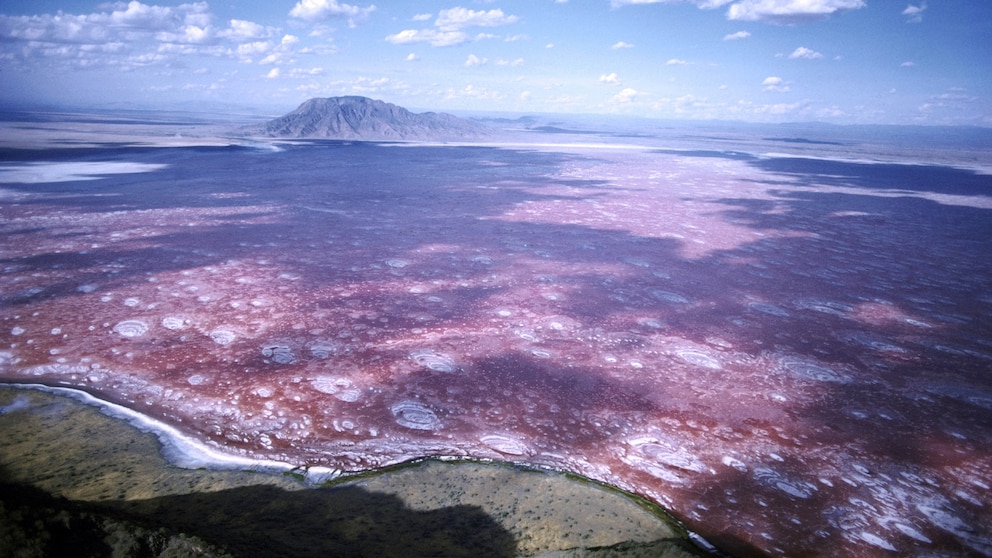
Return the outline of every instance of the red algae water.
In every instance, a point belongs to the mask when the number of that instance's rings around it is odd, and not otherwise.
[[[895,152],[884,162],[809,152],[768,155],[786,148],[767,139],[701,148],[689,150],[623,145],[467,146],[300,142],[272,147],[111,147],[6,151],[0,167],[0,379],[76,388],[161,421],[223,454],[355,472],[429,455],[494,459],[575,472],[643,495],[668,509],[704,538],[733,553],[793,556],[992,555],[992,200],[992,176],[948,161],[925,164]]]

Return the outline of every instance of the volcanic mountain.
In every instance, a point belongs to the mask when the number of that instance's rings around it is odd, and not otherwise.
[[[427,141],[479,139],[492,135],[494,131],[484,125],[448,114],[431,112],[416,114],[396,105],[360,96],[342,96],[344,97],[314,98],[306,101],[295,110],[285,115],[261,124],[244,127],[240,131],[246,135],[285,138],[315,138],[381,141],[386,140],[404,140]]]

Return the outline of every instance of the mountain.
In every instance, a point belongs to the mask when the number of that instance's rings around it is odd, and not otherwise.
[[[264,123],[244,127],[240,130],[244,135],[285,138],[314,138],[380,141],[385,140],[403,140],[426,141],[478,139],[492,135],[494,131],[484,125],[448,114],[431,112],[416,114],[396,105],[360,96],[317,98],[306,101],[292,112]]]

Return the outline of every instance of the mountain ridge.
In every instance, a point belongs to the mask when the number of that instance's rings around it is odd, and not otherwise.
[[[361,96],[341,96],[339,97],[313,98],[306,101],[293,111],[264,123],[243,127],[240,131],[246,135],[295,139],[337,139],[379,141],[429,141],[477,139],[490,136],[495,132],[483,124],[444,113],[429,112],[417,114],[397,105]]]

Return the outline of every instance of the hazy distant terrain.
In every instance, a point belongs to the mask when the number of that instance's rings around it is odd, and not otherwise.
[[[399,127],[348,125],[389,142],[313,138],[311,131],[334,130],[332,122],[303,115],[336,113],[312,107],[278,125],[272,139],[237,135],[238,123],[210,121],[187,126],[175,118],[13,120],[0,153],[0,379],[76,387],[154,417],[219,450],[243,456],[353,472],[431,455],[496,459],[567,470],[637,492],[665,506],[702,536],[741,554],[861,556],[992,554],[992,436],[992,259],[992,151],[986,129],[687,123],[541,115],[491,117],[485,126],[513,134],[513,141],[395,142]],[[371,103],[374,122],[403,122],[405,113]]]

